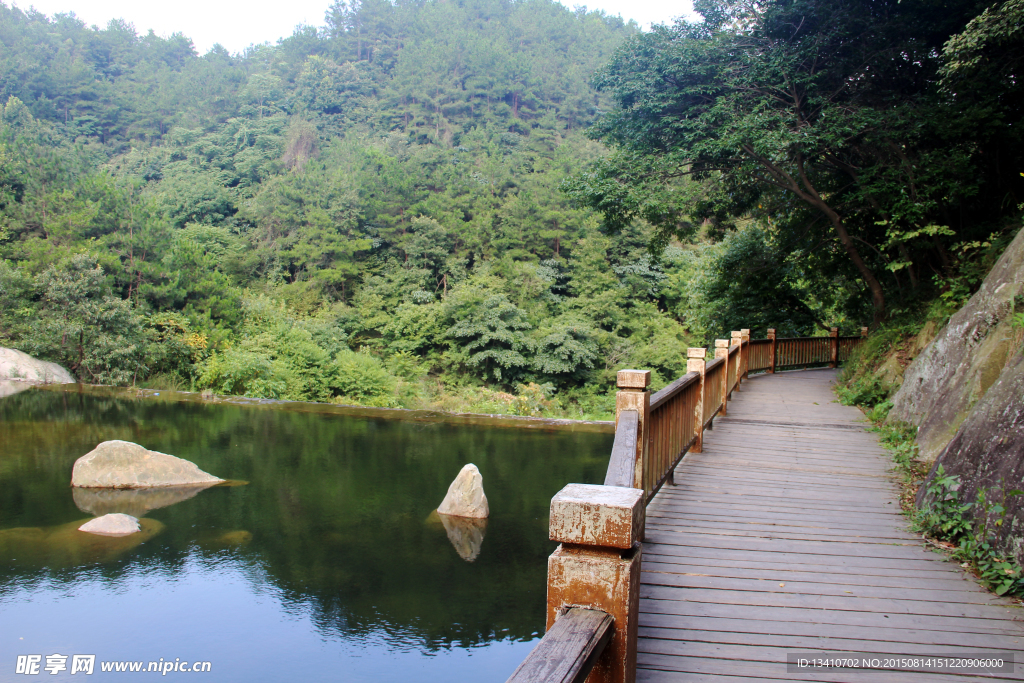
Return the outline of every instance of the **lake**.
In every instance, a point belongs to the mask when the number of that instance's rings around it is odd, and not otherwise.
[[[101,395],[49,388],[32,389],[0,399],[0,680],[30,680],[14,673],[18,655],[63,655],[96,654],[94,680],[153,678],[153,673],[102,674],[100,662],[210,661],[206,681],[505,681],[543,632],[547,557],[556,546],[546,539],[549,498],[568,482],[601,483],[614,435],[601,432],[502,428],[437,421],[410,421],[298,411],[287,406],[253,407],[130,397],[124,392]],[[115,501],[70,488],[71,465],[100,442],[117,438],[187,459],[213,475],[247,484]],[[447,528],[433,512],[462,466],[470,461],[480,467],[492,514],[485,525]],[[90,517],[127,506],[143,516],[144,533],[110,540],[76,531]],[[45,680],[76,680],[67,669]],[[191,675],[171,670],[169,678]]]

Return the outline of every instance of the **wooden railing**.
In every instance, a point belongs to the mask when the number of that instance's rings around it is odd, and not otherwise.
[[[607,683],[633,683],[636,673],[636,648],[640,574],[646,505],[664,484],[674,485],[674,470],[686,453],[702,451],[704,430],[712,427],[716,415],[726,415],[730,398],[750,373],[826,365],[834,367],[847,358],[866,333],[863,327],[861,337],[839,337],[835,327],[827,337],[776,339],[775,330],[768,330],[767,339],[751,340],[747,329],[733,332],[730,339],[715,341],[715,359],[706,362],[706,348],[687,349],[687,373],[653,395],[649,392],[650,370],[622,370],[617,373],[616,431],[604,485],[568,484],[551,500],[549,538],[561,544],[548,560],[547,629],[544,637],[513,674],[508,683],[570,682]]]

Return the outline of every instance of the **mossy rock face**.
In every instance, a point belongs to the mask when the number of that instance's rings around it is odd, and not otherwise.
[[[918,427],[918,443],[923,460],[933,461],[946,446],[970,412],[997,380],[1019,346],[1010,324],[1016,298],[1024,293],[1024,231],[1022,229],[987,276],[979,290],[907,367],[901,387],[894,397],[888,420],[908,422]]]
[[[51,568],[66,568],[114,561],[164,530],[164,524],[156,520],[148,519],[139,520],[141,531],[125,536],[104,536],[80,531],[79,527],[92,519],[81,519],[66,524],[50,527],[25,527],[0,530],[0,557],[14,565]]]
[[[1024,564],[1024,541],[1020,532],[1024,527],[1024,495],[1011,495],[1012,490],[1024,488],[1024,392],[1024,350],[1020,349],[1002,370],[999,376],[967,417],[938,458],[929,479],[933,478],[940,463],[947,473],[960,477],[959,499],[966,503],[975,503],[979,491],[983,491],[988,502],[1002,504],[1007,509],[1001,525],[995,524],[995,519],[989,520],[989,529],[993,531],[1003,551],[1012,553]],[[919,504],[923,502],[927,485],[920,489]],[[971,514],[981,514],[976,505]]]

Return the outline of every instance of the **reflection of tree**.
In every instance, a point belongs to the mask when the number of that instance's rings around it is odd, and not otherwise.
[[[598,481],[606,461],[610,438],[604,434],[553,433],[374,420],[203,404],[177,404],[84,396],[71,392],[31,391],[0,400],[0,438],[4,445],[0,476],[19,483],[14,495],[0,497],[0,526],[55,526],[81,517],[67,489],[72,462],[103,439],[122,438],[194,461],[203,469],[228,478],[249,480],[249,486],[207,489],[193,499],[146,514],[166,525],[158,541],[140,547],[127,560],[90,569],[116,582],[141,561],[174,571],[192,551],[216,560],[228,553],[277,586],[287,603],[310,612],[323,635],[382,636],[408,648],[411,642],[430,649],[478,644],[497,637],[527,639],[542,631],[546,559],[552,548],[545,531],[548,499],[568,481]],[[427,521],[452,479],[466,461],[480,466],[492,510],[482,551],[472,564],[464,561],[453,548],[442,526]],[[35,574],[39,568],[12,568],[0,557],[0,595]],[[252,542],[232,550],[203,539],[214,539],[228,529],[252,532]],[[75,582],[78,572],[59,573],[60,580]]]

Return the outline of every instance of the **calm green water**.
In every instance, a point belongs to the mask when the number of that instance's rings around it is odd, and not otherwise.
[[[554,546],[546,539],[549,498],[567,482],[600,482],[613,438],[608,434],[522,430],[309,414],[259,408],[106,398],[68,392],[29,390],[0,400],[0,680],[31,680],[14,673],[17,655],[47,654],[96,654],[96,673],[86,680],[154,679],[156,673],[100,673],[100,661],[211,661],[205,681],[504,681],[543,631],[546,558]],[[74,460],[108,439],[124,439],[190,460],[219,477],[250,482],[245,486],[215,487],[145,514],[150,529],[143,541],[82,540],[75,527],[92,516],[78,507],[68,483]],[[483,529],[453,530],[458,550],[437,517],[429,518],[463,463],[479,466],[493,514]],[[79,680],[65,671],[52,676],[42,671],[46,680]],[[167,678],[189,678],[190,674],[172,671]],[[78,500],[88,510],[96,501]]]

